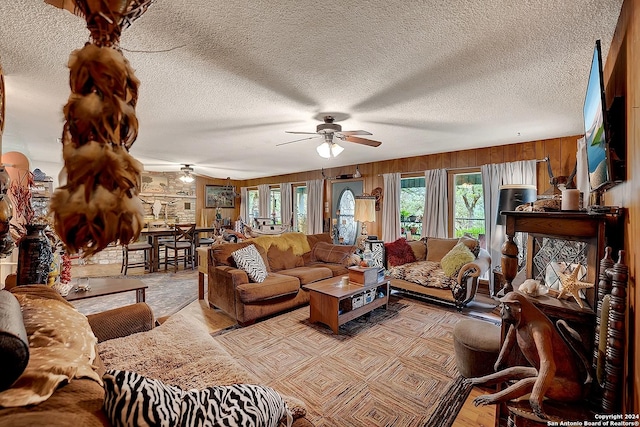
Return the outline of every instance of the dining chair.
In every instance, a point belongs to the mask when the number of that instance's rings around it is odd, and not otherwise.
[[[122,246],[122,253],[123,251],[122,259],[121,274],[126,276],[129,268],[142,267],[149,271],[152,271],[153,253],[153,247],[150,243],[142,241],[139,241]],[[130,256],[130,252],[139,252],[143,252],[142,260],[131,261]]]
[[[163,243],[165,249],[164,253],[165,261],[164,259],[165,271],[167,270],[169,264],[173,265],[174,271],[177,273],[178,265],[181,261],[185,270],[189,264],[192,270],[195,266],[195,224],[176,224],[174,227],[173,240],[165,242]]]

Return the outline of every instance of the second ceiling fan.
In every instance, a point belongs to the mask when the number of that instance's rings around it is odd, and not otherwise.
[[[317,149],[318,153],[323,157],[329,158],[337,156],[343,149],[332,139],[335,137],[342,141],[356,143],[373,147],[381,146],[381,142],[357,136],[358,135],[372,135],[371,133],[363,130],[346,131],[342,131],[342,126],[334,122],[336,118],[332,115],[324,115],[323,118],[324,123],[317,125],[316,132],[286,131],[286,133],[306,135],[315,135],[313,136],[277,144],[279,146],[289,144],[305,140],[323,137],[324,141]]]

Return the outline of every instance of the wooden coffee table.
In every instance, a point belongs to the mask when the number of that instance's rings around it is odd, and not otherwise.
[[[84,299],[132,291],[136,291],[136,302],[145,302],[145,292],[148,286],[138,279],[101,278],[89,278],[88,282],[90,289],[86,291],[75,291],[75,287],[65,297],[67,301],[71,301]]]
[[[386,310],[389,299],[389,280],[371,285],[362,285],[351,282],[346,286],[340,286],[340,277],[334,277],[302,286],[310,292],[310,322],[318,322],[329,326],[335,334],[339,334],[339,326],[372,311],[376,308],[383,306]],[[371,302],[353,308],[354,298],[369,291],[374,291],[374,296]]]

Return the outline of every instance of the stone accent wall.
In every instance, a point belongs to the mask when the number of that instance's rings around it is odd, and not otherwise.
[[[196,223],[196,189],[195,180],[187,185],[179,179],[181,172],[144,172],[142,176],[143,180],[143,188],[139,198],[143,201],[145,220],[146,224],[159,223],[165,223],[165,218],[168,223]],[[85,260],[85,264],[122,264],[122,249],[120,245],[111,245],[99,253]],[[159,201],[163,205],[157,221],[153,214],[152,208],[155,201]],[[130,253],[130,262],[142,262],[143,252],[137,251]],[[73,263],[78,263],[77,258]],[[149,189],[154,191],[144,191]]]

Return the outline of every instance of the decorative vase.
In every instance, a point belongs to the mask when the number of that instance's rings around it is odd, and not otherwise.
[[[19,246],[17,273],[17,285],[40,284],[47,284],[50,270],[53,259],[51,244],[49,240],[44,233],[46,225],[36,224],[28,224],[26,227],[27,233],[24,238],[20,241]]]

